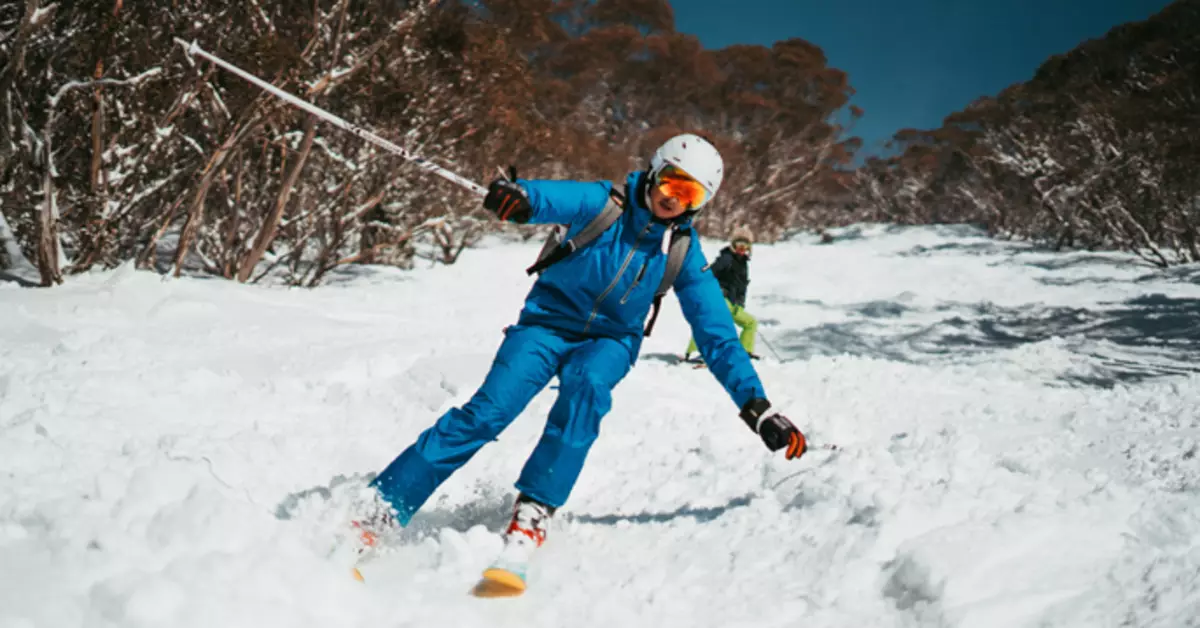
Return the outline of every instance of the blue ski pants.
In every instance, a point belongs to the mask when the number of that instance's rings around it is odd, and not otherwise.
[[[496,439],[555,374],[560,378],[559,396],[551,409],[543,435],[525,465],[515,487],[537,501],[556,507],[565,503],[584,464],[589,448],[598,436],[600,423],[611,407],[611,391],[631,368],[630,349],[617,338],[587,337],[543,327],[511,326],[481,387],[464,406],[447,411],[371,483],[396,510],[401,524],[406,524],[438,486],[488,442]]]

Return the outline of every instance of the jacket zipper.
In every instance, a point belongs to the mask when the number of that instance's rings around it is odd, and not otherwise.
[[[632,292],[639,284],[645,275],[648,267],[649,259],[642,266],[633,283],[620,300],[620,304],[626,304]]]
[[[627,269],[637,251],[641,239],[650,229],[654,225],[651,220],[638,235],[632,248],[626,257],[613,280],[596,300],[592,311],[583,330],[583,334],[587,332],[598,313],[598,309],[603,301],[614,288]]]

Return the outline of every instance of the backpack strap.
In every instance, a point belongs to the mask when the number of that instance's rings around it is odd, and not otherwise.
[[[655,293],[650,317],[644,332],[644,336],[650,336],[660,310],[662,299],[671,288],[682,269],[688,253],[692,237],[692,231],[688,229],[680,229],[673,226],[671,235],[666,266],[662,279]]]
[[[623,193],[614,186],[610,191],[608,201],[602,211],[589,223],[578,232],[574,237],[556,245],[557,239],[554,235],[543,248],[535,263],[525,270],[528,275],[540,273],[554,264],[564,259],[576,250],[592,242],[602,234],[618,220],[623,212],[625,200]]]

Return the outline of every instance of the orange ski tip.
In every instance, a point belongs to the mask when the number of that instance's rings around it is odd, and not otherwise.
[[[497,568],[489,568],[483,572],[483,579],[491,581],[518,589],[524,590],[526,586],[524,579],[519,575],[505,569]]]
[[[359,569],[357,567],[353,567],[351,570],[353,577],[359,582],[365,582],[365,580]]]
[[[496,568],[489,568],[483,572],[481,580],[477,583],[472,591],[472,595],[483,598],[514,597],[522,595],[526,587],[525,581],[519,575],[504,569]]]

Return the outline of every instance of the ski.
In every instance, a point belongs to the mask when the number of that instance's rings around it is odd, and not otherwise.
[[[472,596],[480,598],[493,598],[516,597],[520,596],[525,592],[526,586],[524,575],[502,567],[494,566],[485,570],[480,579],[470,592]]]

